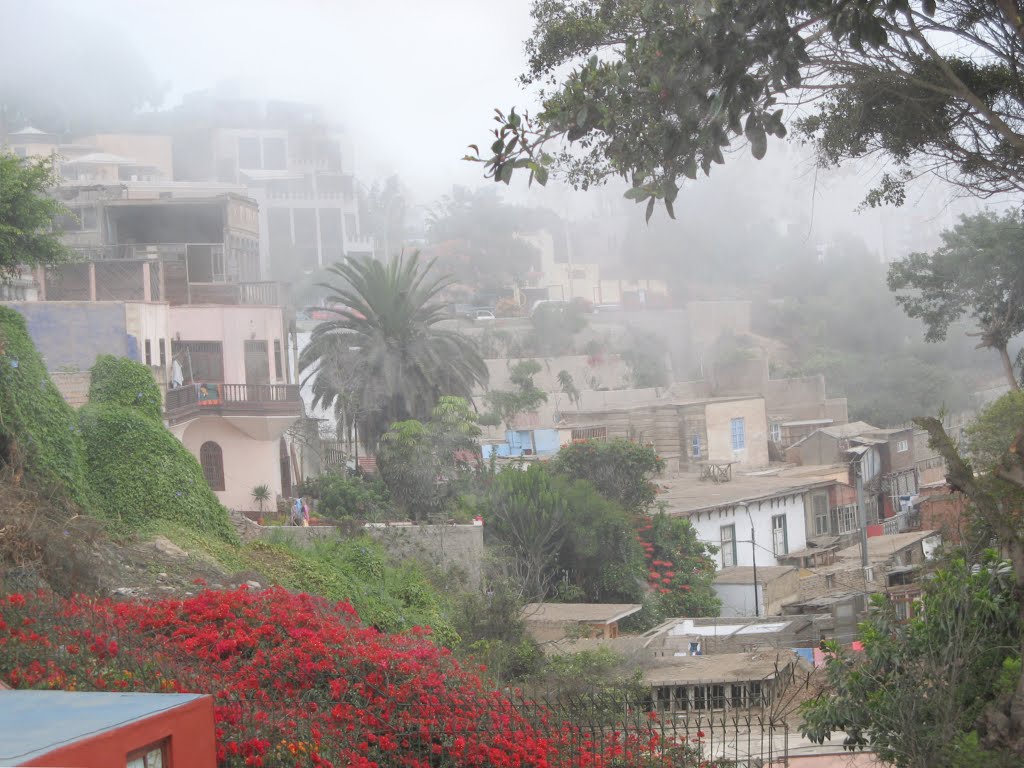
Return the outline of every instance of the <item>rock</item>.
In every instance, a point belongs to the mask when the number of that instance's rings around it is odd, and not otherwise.
[[[157,577],[161,579],[167,579],[169,575],[165,572],[158,572]]]
[[[139,591],[135,588],[127,587],[121,587],[114,590],[114,594],[125,596],[133,596]]]
[[[262,589],[261,584],[257,581],[253,580],[249,580],[245,582],[246,586],[252,589],[257,590]]]
[[[164,536],[156,536],[151,543],[152,547],[162,554],[172,557],[180,558],[184,558],[188,556],[187,552],[179,547]]]

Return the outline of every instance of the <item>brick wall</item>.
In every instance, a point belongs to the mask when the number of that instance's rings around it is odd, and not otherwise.
[[[951,491],[947,485],[932,488],[922,488],[920,493],[923,497],[920,506],[920,525],[922,530],[937,530],[941,532],[943,541],[954,544],[959,544],[968,525],[966,500],[961,494]]]
[[[77,409],[88,402],[88,396],[91,380],[91,372],[84,371],[75,373],[51,372],[50,378],[68,404]]]

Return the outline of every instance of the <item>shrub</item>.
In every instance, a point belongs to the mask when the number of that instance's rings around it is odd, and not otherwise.
[[[107,355],[100,355],[93,366],[89,396],[89,402],[123,406],[137,409],[145,415],[158,421],[162,421],[162,400],[160,390],[150,370],[143,364],[124,358]]]
[[[302,495],[310,495],[318,500],[317,513],[333,519],[350,518],[373,521],[388,519],[391,511],[386,486],[378,479],[370,480],[336,472],[330,472],[308,480],[302,484],[300,491]]]
[[[37,482],[47,486],[58,486],[82,507],[89,507],[90,494],[87,478],[84,446],[74,411],[66,402],[52,382],[40,356],[28,333],[24,319],[17,311],[0,306],[0,461],[24,468],[27,475]]]
[[[234,591],[206,591],[184,600],[116,601],[79,597],[64,601],[14,594],[0,600],[0,678],[15,688],[208,693],[214,696],[218,765],[279,767],[400,765],[409,768],[533,768],[657,764],[705,768],[712,763],[700,757],[698,745],[660,737],[655,715],[640,712],[628,726],[591,733],[534,703],[527,712],[457,663],[448,651],[428,643],[429,629],[391,636],[362,625],[351,606],[277,588],[254,592],[244,588]]]
[[[85,442],[88,467],[96,498],[95,508],[105,517],[122,525],[129,531],[149,531],[155,521],[161,520],[212,532],[224,539],[234,540],[235,536],[226,511],[209,487],[198,462],[164,426],[137,408],[102,403],[90,404],[80,410],[80,423]]]

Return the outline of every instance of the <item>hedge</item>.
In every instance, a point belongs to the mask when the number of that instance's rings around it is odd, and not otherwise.
[[[160,390],[151,372],[147,366],[129,359],[110,355],[99,355],[91,371],[91,383],[89,393],[89,403],[99,403],[123,406],[138,409],[142,414],[158,421],[162,421],[162,400]]]

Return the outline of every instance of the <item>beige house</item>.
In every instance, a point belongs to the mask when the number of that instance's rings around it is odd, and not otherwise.
[[[528,634],[537,642],[542,643],[558,641],[570,636],[580,636],[599,639],[613,639],[619,636],[618,622],[627,617],[639,612],[643,606],[638,604],[588,604],[566,603],[533,603],[525,605],[521,612]]]

